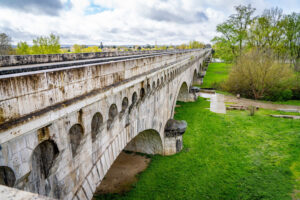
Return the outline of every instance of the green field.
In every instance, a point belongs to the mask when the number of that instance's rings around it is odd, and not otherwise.
[[[210,63],[207,70],[206,74],[204,78],[203,83],[201,86],[201,88],[213,88],[215,84],[221,82],[227,78],[228,76],[231,65],[230,64],[220,63]]]
[[[300,120],[273,118],[266,115],[273,111],[259,110],[253,117],[249,116],[247,111],[230,111],[225,115],[212,113],[207,108],[210,103],[201,98],[197,102],[189,103],[178,103],[182,105],[176,109],[175,119],[183,119],[187,121],[188,127],[184,137],[184,149],[178,154],[171,156],[153,156],[152,161],[147,169],[139,175],[139,180],[131,191],[122,196],[118,195],[111,195],[97,199],[131,199],[156,200],[211,199],[219,200],[224,199],[232,200],[236,199],[251,200],[261,199],[280,200],[291,199],[294,190],[300,190]],[[300,198],[298,192],[296,199]]]

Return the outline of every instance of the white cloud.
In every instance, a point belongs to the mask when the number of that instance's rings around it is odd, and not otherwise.
[[[234,12],[234,6],[241,4],[246,4],[251,3],[260,12],[265,8],[270,7],[271,3],[264,0],[234,0],[230,1],[214,0],[153,0],[149,1],[135,0],[69,0],[59,0],[66,7],[62,9],[58,6],[58,10],[52,13],[58,13],[57,15],[47,14],[48,8],[43,9],[47,13],[22,11],[14,7],[0,6],[0,32],[5,32],[11,36],[15,44],[21,40],[31,43],[32,39],[37,36],[53,33],[60,35],[62,44],[99,44],[101,40],[105,44],[153,44],[157,41],[158,44],[179,44],[194,39],[205,42],[209,42],[216,34],[215,29],[216,25],[224,21],[230,14]],[[297,1],[289,0],[291,3],[291,10],[293,10],[293,5],[297,5]]]

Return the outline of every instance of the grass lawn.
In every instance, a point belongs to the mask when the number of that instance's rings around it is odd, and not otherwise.
[[[231,65],[230,64],[222,63],[209,63],[209,65],[206,74],[204,78],[203,83],[201,86],[201,88],[212,88],[214,85],[214,83],[218,83],[226,79],[228,76]]]
[[[180,200],[191,199],[213,199],[217,200],[224,199],[232,200],[237,199],[249,200],[266,199],[279,200],[292,199],[291,194],[296,190],[300,190],[300,120],[273,118],[266,115],[270,113],[265,110],[260,110],[252,117],[248,115],[247,111],[230,111],[225,115],[212,113],[207,108],[210,103],[200,98],[197,102],[189,103],[179,103],[181,107],[176,108],[175,119],[183,119],[187,121],[188,127],[184,136],[184,149],[178,154],[171,156],[153,156],[152,161],[147,169],[139,175],[139,180],[131,191],[122,196],[118,195],[108,195],[105,199],[128,199],[159,200],[176,199]],[[298,193],[296,199],[300,198]]]

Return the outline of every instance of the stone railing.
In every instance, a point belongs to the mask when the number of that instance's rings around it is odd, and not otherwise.
[[[74,53],[56,54],[52,54],[30,55],[10,55],[0,56],[0,67],[8,66],[25,65],[34,64],[38,64],[54,62],[73,61],[77,60],[81,60],[110,57],[125,56],[144,54],[151,54],[169,52],[180,52],[184,50],[150,50],[148,51],[123,51],[107,52],[103,52],[81,53]],[[192,51],[195,49],[191,50]]]

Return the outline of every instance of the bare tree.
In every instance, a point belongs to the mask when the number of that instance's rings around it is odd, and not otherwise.
[[[11,49],[11,39],[8,35],[4,33],[0,33],[0,55],[5,55],[9,54],[9,52]]]

